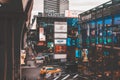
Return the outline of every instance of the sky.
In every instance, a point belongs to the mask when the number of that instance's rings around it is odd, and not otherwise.
[[[72,10],[79,10],[86,11],[99,5],[104,3],[108,1],[111,1],[109,0],[69,0],[69,9]]]
[[[83,12],[93,8],[108,1],[111,1],[109,0],[69,0],[69,10],[78,10],[83,11]],[[32,15],[37,15],[39,11],[40,12],[43,12],[43,0],[34,0],[33,10],[32,11]]]
[[[69,10],[80,10],[85,11],[95,7],[99,5],[108,1],[111,1],[109,0],[69,0]],[[33,12],[34,11],[44,12],[43,11],[43,0],[34,0]]]

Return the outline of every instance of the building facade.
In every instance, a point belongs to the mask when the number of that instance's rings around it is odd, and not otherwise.
[[[116,2],[109,1],[94,8],[83,13],[79,15],[79,21],[81,29],[82,39],[82,49],[88,49],[88,57],[89,63],[91,70],[92,70],[96,73],[110,71],[110,75],[113,75],[112,78],[114,80],[114,79],[117,80],[120,76],[117,76],[116,78],[116,73],[119,73],[120,69],[119,70],[120,64],[119,65],[120,59],[117,58],[120,57],[120,11],[118,7],[120,7],[120,1],[114,1]],[[92,68],[93,67],[95,68]]]
[[[69,1],[67,0],[59,0],[59,4],[60,2],[59,7],[59,13],[61,14],[65,14],[65,10],[69,10]]]
[[[64,14],[66,9],[67,11],[69,8],[69,1],[67,0],[44,0],[44,13],[57,13]]]

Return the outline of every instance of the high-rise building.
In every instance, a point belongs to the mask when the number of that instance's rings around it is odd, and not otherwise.
[[[61,14],[65,14],[65,10],[69,10],[69,0],[58,0],[60,1],[59,4],[60,2],[59,7],[59,13]]]
[[[65,10],[69,10],[69,1],[67,0],[44,0],[44,13],[57,13],[64,14],[65,12]]]

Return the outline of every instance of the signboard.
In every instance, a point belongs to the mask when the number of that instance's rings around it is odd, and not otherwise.
[[[39,41],[45,41],[46,40],[46,36],[44,34],[44,28],[39,28]]]
[[[54,43],[57,44],[66,44],[66,39],[55,39]]]
[[[22,66],[22,64],[25,64],[26,52],[25,50],[21,50],[20,62]]]
[[[102,19],[101,19],[97,21],[97,24],[100,24],[98,25],[102,24],[103,24],[103,23]]]
[[[107,24],[111,25],[112,23],[112,19],[113,18],[109,17],[105,19],[105,24]]]
[[[56,13],[44,13],[44,16],[47,17],[64,17],[64,14]]]
[[[120,24],[120,15],[116,15],[118,16],[115,16],[114,20],[114,24]]]
[[[84,11],[74,10],[65,10],[65,17],[78,17],[79,14],[83,12]]]
[[[67,38],[67,33],[55,33],[54,36],[54,38]]]
[[[47,42],[48,53],[49,52],[53,52],[54,48],[54,43],[52,42]]]
[[[87,49],[83,49],[82,53],[83,61],[84,62],[88,62],[88,50]]]
[[[67,43],[66,41],[67,46],[71,46],[71,38],[67,38]]]
[[[44,28],[39,28],[39,32],[40,34],[44,34]]]
[[[95,28],[95,22],[93,20],[90,24],[90,28]]]
[[[67,54],[54,54],[54,59],[66,59],[67,58]]]
[[[54,25],[54,32],[67,32],[67,22],[55,22]]]
[[[62,62],[66,62],[68,60],[66,58],[62,58],[61,61]]]
[[[66,45],[55,45],[55,53],[63,53],[61,54],[66,53],[67,48]]]
[[[39,34],[39,41],[45,41],[46,39],[45,35],[41,34]]]
[[[53,42],[48,42],[47,45],[48,48],[50,48],[54,47]]]
[[[40,41],[40,43],[39,41],[37,45],[40,46],[45,46],[46,45],[44,41]]]
[[[76,51],[75,49],[75,56],[76,58],[80,58],[81,56],[81,51],[77,49]]]
[[[55,10],[53,10],[45,9],[45,13],[55,13]]]

